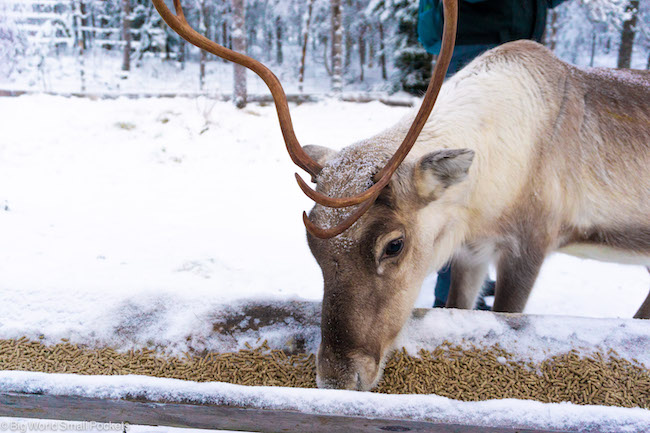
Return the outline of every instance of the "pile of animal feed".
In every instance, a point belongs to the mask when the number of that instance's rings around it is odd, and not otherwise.
[[[551,357],[539,364],[517,362],[512,355],[498,346],[464,349],[446,342],[430,351],[421,350],[417,356],[411,356],[404,350],[395,352],[386,363],[384,376],[375,391],[382,393],[411,394],[434,394],[464,401],[511,398],[536,400],[543,402],[570,402],[581,404],[650,408],[650,371],[638,362],[623,359],[614,352],[584,356],[575,351]],[[64,342],[50,346],[23,338],[15,340],[0,340],[0,369],[95,375],[119,375],[134,374],[197,381],[217,381],[245,385],[301,387],[315,388],[315,355],[306,353],[288,354],[281,350],[271,350],[265,342],[259,347],[228,353],[187,354],[182,358],[161,355],[154,351],[145,349],[126,352],[119,352],[110,348],[94,349]]]

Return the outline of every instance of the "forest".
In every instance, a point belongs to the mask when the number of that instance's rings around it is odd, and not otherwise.
[[[296,93],[334,93],[356,91],[392,93],[404,90],[421,95],[420,82],[428,78],[427,71],[417,71],[423,63],[428,70],[436,58],[427,53],[417,39],[418,0],[185,0],[182,8],[193,27],[214,41],[266,63]],[[134,89],[160,91],[182,73],[185,88],[197,93],[232,93],[232,66],[186,43],[165,25],[149,0],[3,0],[0,22],[0,57],[3,87],[45,91],[72,90],[80,92]],[[648,0],[570,0],[549,11],[543,42],[562,59],[581,66],[650,68],[650,8]],[[246,75],[240,72],[235,81],[243,94],[264,92],[263,86],[246,86]],[[157,78],[168,82],[150,88]]]

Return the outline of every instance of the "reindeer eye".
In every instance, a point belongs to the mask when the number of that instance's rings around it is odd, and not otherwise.
[[[384,253],[384,257],[394,257],[400,254],[403,248],[404,242],[405,241],[401,238],[389,242],[385,248]]]

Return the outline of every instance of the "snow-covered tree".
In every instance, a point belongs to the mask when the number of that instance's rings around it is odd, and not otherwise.
[[[575,64],[586,65],[617,67],[615,53],[625,54],[625,44],[621,44],[626,23],[632,19],[632,9],[629,8],[630,0],[572,0],[566,2],[551,12],[547,30],[547,43],[561,58]],[[642,12],[638,12],[641,19],[637,21],[635,25],[628,24],[629,30],[638,29],[644,45],[646,40],[642,31],[648,20]],[[648,0],[638,2],[638,9],[642,11],[647,7]],[[628,39],[633,42],[636,38],[632,37]],[[645,46],[646,51],[650,47]]]
[[[29,49],[29,43],[24,32],[20,31],[16,21],[16,15],[11,13],[12,9],[9,4],[0,5],[0,74],[7,77],[11,75],[20,65],[16,60],[24,57]]]
[[[420,95],[426,87],[431,71],[431,58],[417,41],[417,0],[242,0],[245,31],[238,33],[232,0],[180,0],[190,25],[210,39],[232,49],[236,38],[238,49],[267,64],[288,84],[296,83],[301,92],[308,82],[323,82],[336,93],[344,88],[404,90]],[[164,68],[184,69],[186,64],[194,65],[200,88],[206,91],[206,81],[221,69],[223,62],[187,43],[164,23],[149,0],[2,0],[0,4],[0,71],[11,78],[41,84],[40,88],[50,90],[49,78],[69,76],[77,72],[69,65],[76,65],[83,90],[85,81],[106,75],[107,69],[114,68],[113,77],[122,76],[120,69],[138,69],[147,63],[169,62]],[[650,68],[650,0],[569,0],[549,13],[545,43],[564,60],[580,65],[611,66],[621,65],[639,68]],[[155,68],[147,73],[158,73]]]
[[[374,54],[378,57],[378,61],[381,68],[381,74],[383,81],[388,79],[386,56],[386,51],[388,34],[386,29],[394,28],[395,16],[392,12],[393,7],[392,0],[371,0],[366,8],[365,13],[369,18],[370,22],[373,23],[377,31],[377,36],[379,48]]]
[[[394,0],[393,5],[397,21],[396,48],[394,59],[395,65],[398,70],[398,82],[402,89],[411,94],[420,95],[425,92],[432,72],[432,64],[433,56],[427,52],[418,40],[417,32],[418,10],[418,0]]]

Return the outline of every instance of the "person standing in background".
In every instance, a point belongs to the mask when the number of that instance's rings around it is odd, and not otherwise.
[[[485,51],[507,42],[522,39],[528,39],[541,42],[546,25],[547,10],[554,7],[567,0],[459,0],[459,17],[456,44],[452,60],[448,70],[448,75],[455,73],[476,57]],[[428,52],[435,55],[439,54],[443,27],[443,9],[441,0],[419,0],[418,35],[420,41]]]
[[[452,59],[446,75],[451,76],[485,51],[507,42],[527,38],[541,43],[546,25],[547,11],[567,0],[459,0],[459,16],[456,43]],[[418,18],[418,39],[429,53],[438,55],[440,51],[443,27],[443,6],[441,0],[420,0]],[[434,307],[444,307],[448,297],[451,280],[451,263],[439,270],[435,290]],[[495,282],[488,279],[483,284],[482,293],[477,302],[476,309],[490,310],[485,301],[484,296],[494,295]]]

